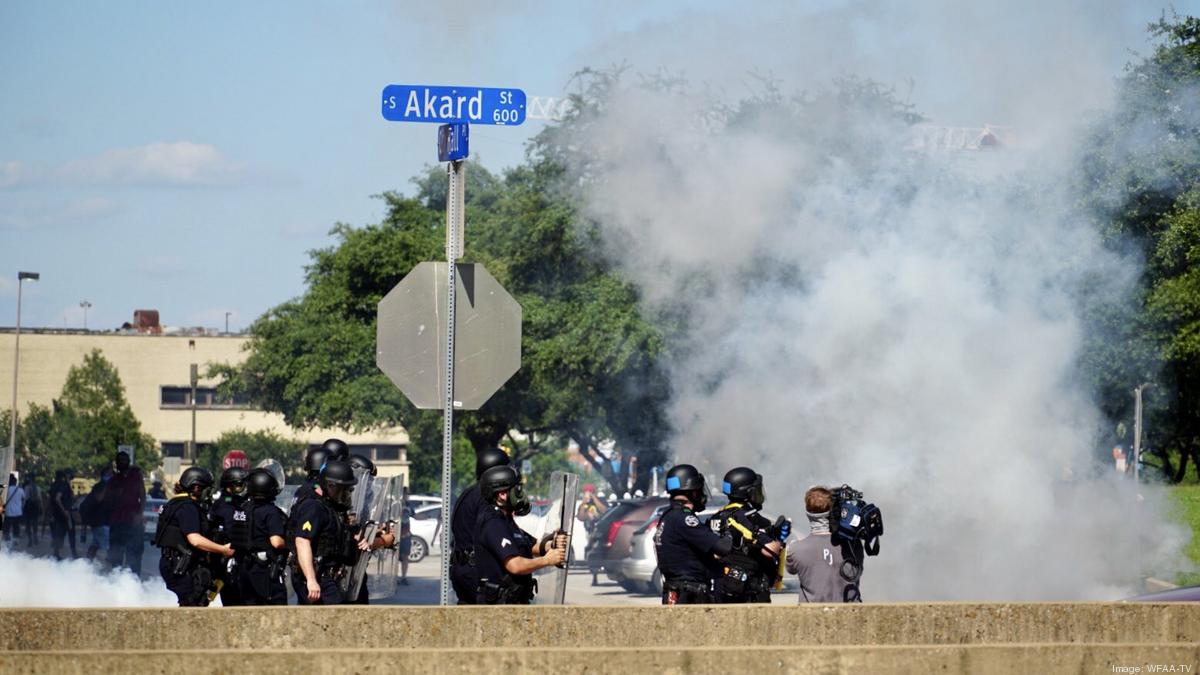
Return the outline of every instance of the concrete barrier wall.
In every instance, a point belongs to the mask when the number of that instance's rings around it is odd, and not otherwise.
[[[154,673],[199,675],[234,673],[290,674],[295,673],[501,673],[524,672],[555,673],[712,673],[716,672],[783,673],[968,673],[973,675],[1085,673],[1089,674],[1114,673],[1114,666],[1141,667],[1144,674],[1147,664],[1190,666],[1200,663],[1200,647],[1177,645],[1154,645],[1014,644],[994,645],[755,648],[712,647],[708,648],[610,649],[471,649],[246,651],[110,652],[97,653],[33,652],[0,652],[0,671],[7,675],[53,673],[85,675],[98,674]]]
[[[145,609],[46,609],[0,610],[0,654],[6,651],[125,650],[313,649],[334,646],[346,635],[363,648],[476,648],[484,645],[513,648],[703,647],[738,646],[1073,644],[1197,644],[1200,640],[1200,604],[1044,603],[910,603],[906,604],[649,607],[389,607]]]

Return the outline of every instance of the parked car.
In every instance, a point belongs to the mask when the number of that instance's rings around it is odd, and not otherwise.
[[[409,556],[409,562],[418,562],[435,551],[440,552],[440,524],[441,506],[440,503],[415,508],[410,519],[411,545]]]
[[[145,502],[143,512],[144,534],[148,542],[152,540],[156,533],[159,516],[168,500],[147,497]]]
[[[610,579],[619,583],[628,590],[639,590],[626,584],[621,576],[615,563],[629,555],[633,532],[651,516],[657,507],[667,504],[669,499],[661,497],[652,497],[644,499],[621,500],[607,510],[598,522],[589,539],[587,559],[589,570],[594,574],[602,569]]]
[[[552,503],[548,500],[539,500],[532,503],[531,512],[524,516],[518,516],[514,519],[518,526],[539,541],[546,533],[546,524],[549,519]],[[579,566],[584,564],[588,537],[584,523],[576,517],[572,516],[574,520],[572,527],[571,551],[569,566]],[[574,508],[571,513],[575,513]]]
[[[432,505],[440,506],[442,502],[441,496],[427,495],[409,495],[407,499],[409,506],[415,510],[421,508]]]

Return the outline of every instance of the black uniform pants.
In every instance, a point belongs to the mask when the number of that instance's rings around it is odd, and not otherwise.
[[[477,592],[479,585],[478,571],[474,565],[462,563],[451,563],[449,574],[452,586],[458,598],[458,605],[473,605],[478,604]]]
[[[193,606],[203,607],[208,605],[208,584],[201,584],[205,570],[194,567],[181,574],[174,574],[174,561],[165,556],[160,558],[159,571],[168,589],[177,596],[178,603],[180,607]]]
[[[335,579],[330,571],[317,569],[317,580],[320,587],[320,598],[314,602],[308,601],[307,583],[303,572],[293,569],[292,580],[293,589],[297,596],[298,604],[303,605],[328,605],[343,604],[342,594]]]
[[[272,577],[270,564],[253,558],[240,560],[235,570],[239,596],[243,605],[287,605],[287,594],[285,585],[282,577]]]

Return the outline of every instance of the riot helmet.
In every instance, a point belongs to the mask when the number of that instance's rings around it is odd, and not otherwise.
[[[350,448],[345,442],[337,438],[329,438],[320,446],[329,453],[328,459],[335,459],[344,461],[348,459],[350,454]]]
[[[693,504],[697,511],[703,510],[707,503],[707,491],[704,477],[695,467],[689,464],[681,464],[673,467],[666,472],[666,487],[668,492],[672,497],[681,495],[687,497]]]
[[[489,448],[477,453],[476,461],[475,472],[477,480],[480,479],[484,472],[493,467],[508,465],[509,461],[509,456],[502,450],[498,448]]]
[[[264,468],[256,468],[247,475],[246,482],[246,489],[248,496],[258,502],[270,502],[275,500],[280,491],[279,483],[271,472]]]
[[[763,476],[744,466],[732,469],[726,473],[723,479],[722,488],[723,493],[728,496],[731,501],[739,501],[748,503],[755,508],[761,508],[765,499],[765,492],[763,486]]]
[[[351,504],[351,495],[356,484],[356,480],[353,469],[349,463],[345,461],[331,459],[325,463],[319,474],[318,482],[324,496],[331,504],[340,509],[348,509]]]
[[[377,469],[374,463],[368,458],[362,455],[356,454],[351,454],[348,461],[352,468],[358,471],[363,471],[373,477],[377,475]]]
[[[514,514],[520,516],[528,514],[531,509],[531,503],[525,495],[519,473],[513,466],[504,465],[490,468],[483,472],[479,482],[481,494],[486,503],[496,505],[496,500],[499,494],[507,492],[509,496],[505,508]]]
[[[310,449],[305,458],[305,471],[309,479],[316,479],[320,473],[322,468],[329,456],[329,452],[322,447]]]
[[[204,498],[207,491],[211,490],[213,483],[213,479],[212,475],[208,470],[201,467],[193,466],[183,471],[176,486],[176,492],[188,494],[195,498]]]
[[[238,495],[244,494],[246,489],[246,481],[248,474],[246,470],[240,467],[230,467],[222,472],[219,482],[220,488],[223,494]]]

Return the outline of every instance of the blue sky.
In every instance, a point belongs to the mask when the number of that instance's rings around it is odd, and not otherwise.
[[[1002,70],[1022,72],[1020,42],[1042,25],[1055,35],[1073,33],[1093,50],[1084,55],[1098,103],[1131,50],[1144,48],[1144,25],[1159,14],[1153,5],[1106,0],[1064,3],[1063,10],[1000,9],[983,18],[998,29],[964,39],[944,17],[961,16],[961,26],[980,26],[980,18],[935,0],[917,7],[878,2],[759,3],[742,9],[718,2],[431,2],[21,2],[2,0],[0,9],[0,325],[11,326],[15,316],[17,270],[40,271],[41,281],[24,285],[23,326],[82,327],[81,301],[89,300],[88,327],[114,329],[140,308],[158,309],[166,325],[221,327],[228,311],[233,329],[243,328],[266,309],[301,293],[306,251],[329,245],[328,229],[337,221],[360,225],[378,221],[382,205],[369,196],[391,188],[410,192],[409,179],[436,160],[434,125],[388,123],[379,114],[379,91],[389,83],[519,87],[531,95],[560,96],[577,68],[627,62],[642,70],[685,69],[696,80],[736,89],[747,72],[767,72],[786,79],[801,71],[815,78],[856,71],[895,83],[915,75],[927,110],[951,123],[982,123],[989,114],[1017,116],[1022,110],[1004,108],[1012,98],[966,95],[955,83],[994,63],[1015,63]],[[524,143],[542,124],[528,121],[523,127],[473,127],[471,158],[496,171],[521,161]],[[959,50],[989,39],[996,45],[964,76]],[[836,33],[845,27],[836,44],[789,39],[794,32]],[[1196,3],[1174,3],[1181,13]]]

